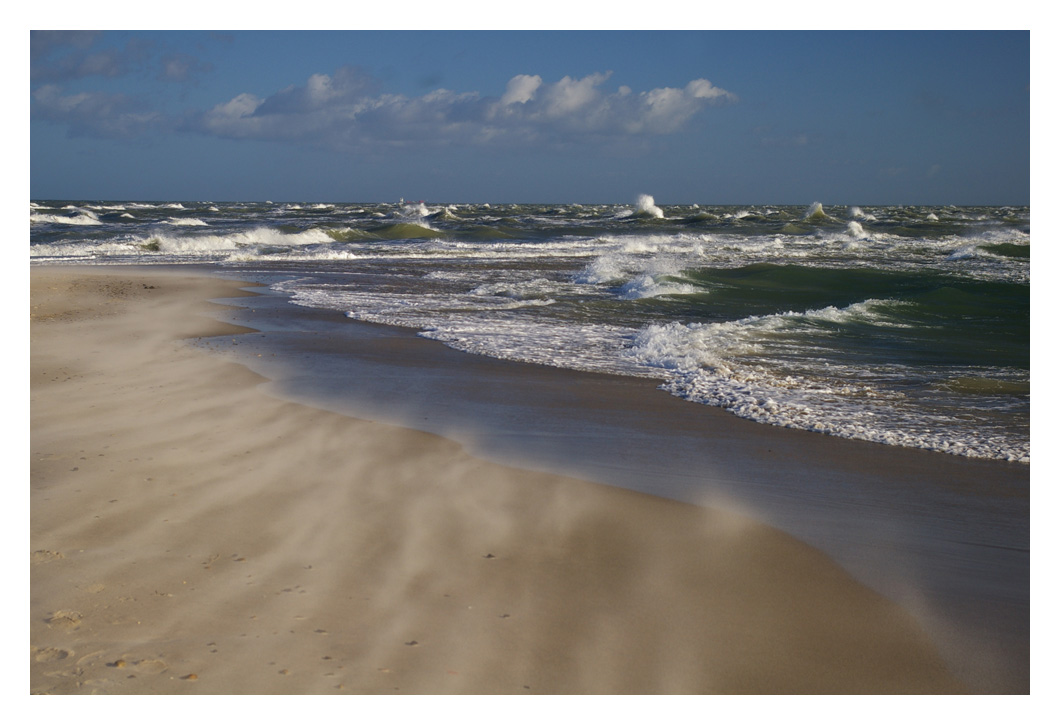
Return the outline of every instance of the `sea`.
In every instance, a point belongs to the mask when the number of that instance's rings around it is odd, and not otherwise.
[[[403,327],[470,354],[585,371],[653,379],[673,396],[761,423],[948,454],[1030,464],[1030,207],[663,204],[644,196],[617,204],[494,204],[413,202],[367,203],[285,203],[33,201],[30,205],[30,264],[145,265],[206,265],[267,284],[292,304],[341,312],[353,320]]]

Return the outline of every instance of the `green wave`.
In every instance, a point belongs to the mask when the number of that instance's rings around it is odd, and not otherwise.
[[[462,230],[459,237],[474,240],[513,239],[519,236],[511,230],[501,228],[485,226],[477,226],[466,230]]]
[[[348,228],[341,229],[323,229],[324,233],[336,242],[350,242],[363,240],[373,238],[371,234],[365,230]]]
[[[1029,370],[1030,296],[1028,284],[976,280],[933,272],[901,272],[854,268],[820,268],[762,263],[733,269],[700,269],[674,278],[694,285],[697,292],[677,298],[645,300],[645,306],[692,321],[720,322],[793,313],[787,324],[835,337],[832,343],[851,350],[862,350],[877,358],[889,348],[910,360],[992,365],[1001,364]],[[799,315],[833,308],[838,314]],[[859,303],[870,303],[849,312],[841,313]]]
[[[426,239],[443,237],[447,234],[418,224],[403,222],[382,226],[367,230],[371,238],[391,240],[410,239]]]
[[[1025,245],[1010,243],[1000,243],[983,245],[980,248],[993,254],[1013,258],[1030,258],[1030,244]]]

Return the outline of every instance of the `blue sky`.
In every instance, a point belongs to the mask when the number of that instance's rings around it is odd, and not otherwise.
[[[34,199],[389,201],[403,197],[439,202],[627,202],[645,192],[661,203],[1025,204],[1030,202],[1030,32],[730,31],[109,31],[32,32],[30,47],[30,196]]]

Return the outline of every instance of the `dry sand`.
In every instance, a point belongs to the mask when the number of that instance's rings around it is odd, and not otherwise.
[[[214,278],[132,269],[34,268],[31,293],[31,691],[35,693],[114,693],[936,693],[961,691],[915,620],[898,606],[856,582],[824,555],[792,537],[743,517],[586,482],[509,468],[476,459],[445,438],[342,416],[270,397],[257,387],[261,377],[186,343],[185,338],[240,332],[205,315],[211,298],[236,296],[239,284]]]

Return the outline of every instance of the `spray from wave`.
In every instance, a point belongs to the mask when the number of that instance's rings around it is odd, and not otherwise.
[[[821,202],[814,202],[807,210],[804,217],[804,220],[813,222],[814,221],[827,221],[832,219],[823,209]]]
[[[645,194],[640,194],[636,201],[636,211],[634,215],[638,217],[651,218],[664,218],[664,214],[662,209],[656,205],[653,197]]]

